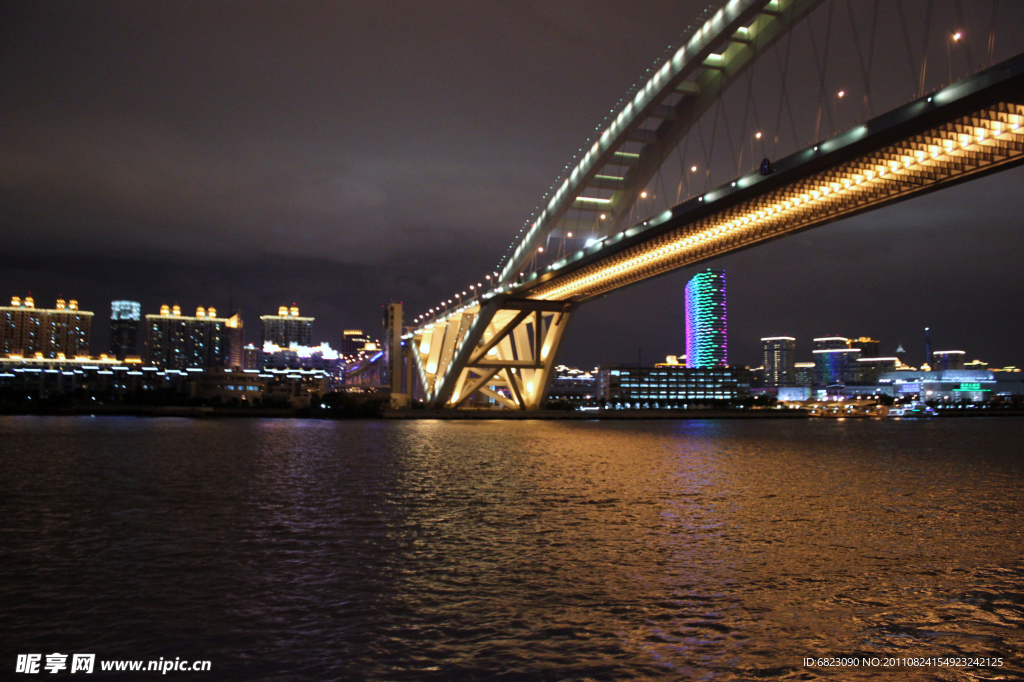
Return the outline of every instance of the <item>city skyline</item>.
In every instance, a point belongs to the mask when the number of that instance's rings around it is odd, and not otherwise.
[[[326,342],[334,348],[347,349],[346,339],[357,331],[361,339],[366,340],[380,336],[374,331],[352,330],[351,326],[331,330],[314,337],[311,332],[313,320],[320,316],[298,317],[299,306],[277,306],[277,314],[252,312],[246,344],[256,344],[261,347],[267,320],[287,319],[291,310],[293,319],[302,321],[304,329],[299,345],[310,346]],[[867,337],[849,337],[854,340],[870,341],[875,347],[864,357],[895,356],[898,348],[905,348],[899,355],[908,365],[917,367],[923,364],[932,364],[933,360],[925,355],[926,343],[925,331],[933,328],[925,327],[919,330],[919,344],[904,341],[872,340]],[[945,352],[963,353],[962,363],[980,361],[992,367],[1005,367],[1020,366],[1021,360],[1015,356],[1008,358],[989,358],[967,347],[960,347],[955,344],[935,345],[933,338],[930,353]],[[96,355],[110,353],[118,356],[118,346],[112,335],[111,325],[103,323],[102,313],[88,334],[91,354]],[[641,346],[641,357],[654,360],[676,354],[674,350],[686,347],[685,321],[685,305],[680,305],[684,334],[679,339],[663,339],[655,341],[657,347],[669,349],[663,355],[651,354]],[[802,337],[778,336],[789,340],[795,347],[793,353],[796,362],[813,361],[813,341],[822,336],[821,332],[808,336]],[[758,337],[757,352],[751,356],[733,359],[731,366],[765,367],[762,345],[766,336]],[[630,364],[634,355],[627,354],[620,357],[603,357],[590,364],[570,361],[566,364],[581,366],[597,366],[615,364]],[[163,302],[150,313],[142,304],[134,314],[150,315],[169,314],[171,306]],[[140,327],[136,343],[140,356],[145,354],[146,332]],[[22,301],[31,297],[36,309],[42,311],[46,309],[42,302],[35,304],[35,298],[29,291],[24,297],[15,295],[12,300]],[[246,314],[237,308],[231,310],[227,309],[227,317],[238,315],[244,326]],[[111,305],[139,303],[131,300],[115,300],[97,309],[109,309]],[[187,317],[190,306],[175,303],[173,307]],[[74,304],[90,317],[96,313],[73,299]],[[736,339],[737,346],[753,346],[749,339]],[[685,299],[687,287],[685,285],[678,295],[681,301]],[[814,323],[803,322],[800,326],[814,329]],[[59,298],[54,306],[60,306],[65,299]],[[116,322],[111,309],[109,322]],[[728,334],[725,343],[734,343]],[[200,305],[196,310],[207,310]]]

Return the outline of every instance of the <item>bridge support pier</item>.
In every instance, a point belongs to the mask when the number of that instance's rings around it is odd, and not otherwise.
[[[539,409],[546,398],[552,377],[555,361],[575,306],[570,302],[515,299],[498,296],[482,304],[452,315],[417,334],[408,345],[426,396],[427,407],[435,409],[464,408],[493,401],[509,409]]]

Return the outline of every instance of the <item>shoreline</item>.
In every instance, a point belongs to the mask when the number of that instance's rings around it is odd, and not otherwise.
[[[99,405],[87,407],[70,407],[28,410],[0,410],[0,416],[57,416],[78,417],[91,416],[178,417],[200,419],[247,418],[318,419],[335,421],[352,419],[393,420],[577,420],[613,420],[618,421],[720,419],[823,419],[868,420],[887,419],[878,417],[816,417],[802,409],[778,410],[762,409],[740,410],[704,409],[682,410],[657,410],[653,409],[573,411],[553,410],[521,411],[487,409],[458,411],[432,410],[385,410],[382,414],[373,416],[332,414],[328,411],[275,407],[261,408],[190,406],[127,406]],[[1024,409],[980,409],[971,411],[941,412],[935,418],[1024,417]],[[913,421],[924,421],[927,419],[907,419]]]

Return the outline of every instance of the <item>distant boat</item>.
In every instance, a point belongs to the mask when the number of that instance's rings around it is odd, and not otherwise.
[[[922,402],[913,402],[903,406],[890,408],[888,412],[888,417],[901,418],[929,418],[938,416],[935,410]]]

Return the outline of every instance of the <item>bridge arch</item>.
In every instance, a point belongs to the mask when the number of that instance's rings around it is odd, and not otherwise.
[[[701,120],[745,74],[752,88],[754,63],[811,16],[816,7],[826,5],[824,61],[828,61],[828,39],[836,6],[848,8],[854,34],[857,28],[852,0],[731,0],[718,10],[643,83],[569,171],[489,286],[472,287],[453,303],[420,315],[403,339],[428,405],[456,408],[481,395],[509,408],[536,409],[543,403],[559,347],[576,305],[638,281],[772,239],[1016,165],[1024,161],[1024,58],[1015,57],[973,74],[976,65],[968,53],[968,77],[955,80],[950,52],[948,82],[933,90],[928,79],[929,31],[934,0],[927,0],[923,47],[917,60],[904,21],[911,101],[839,133],[836,112],[822,129],[826,84],[822,54],[810,36],[819,77],[817,121],[804,147],[793,123],[793,153],[769,162],[763,171],[740,175],[740,160],[724,185],[638,216],[633,209],[681,141],[700,128]],[[600,237],[538,258],[542,248],[564,228],[571,210],[602,216]],[[874,7],[868,56],[857,47],[857,61],[863,76],[863,112],[873,112],[869,98],[871,65],[880,0],[863,0]],[[993,0],[987,58],[993,60],[998,0]],[[964,26],[960,0],[945,0],[955,11]],[[777,107],[781,121],[786,94],[784,88]],[[895,0],[902,20],[902,0]]]

